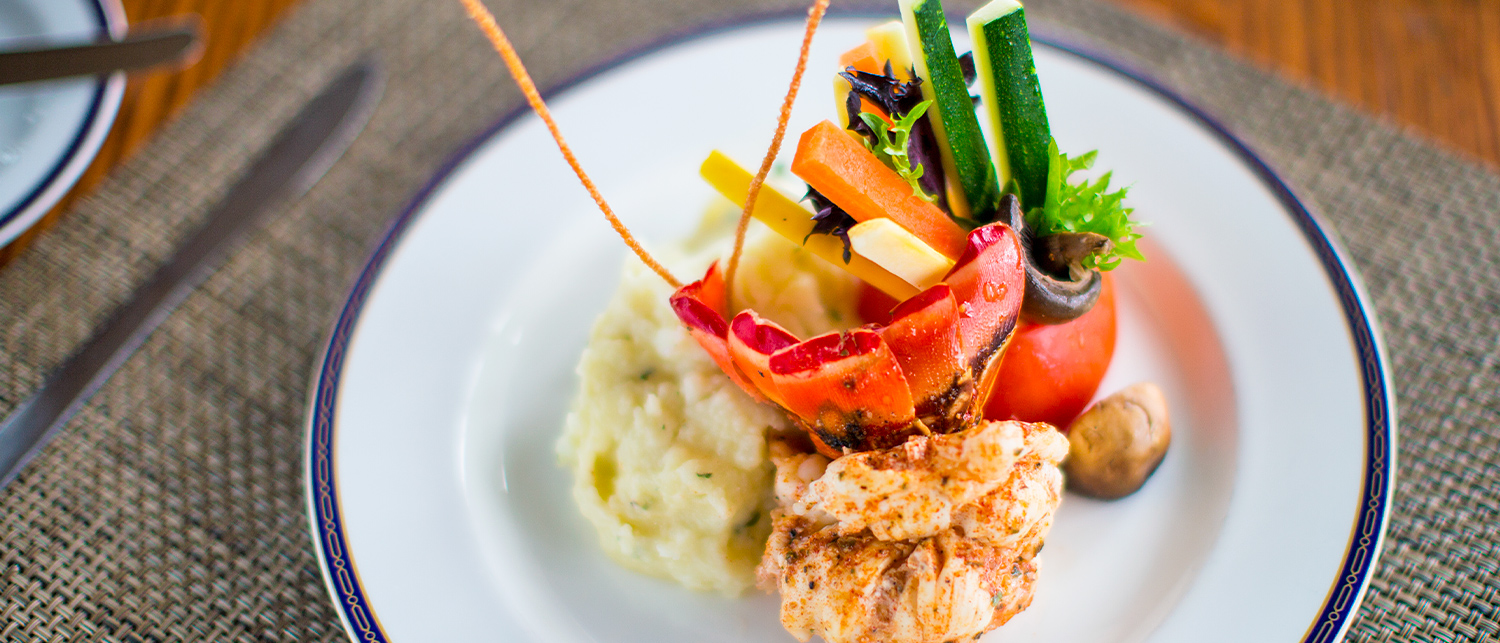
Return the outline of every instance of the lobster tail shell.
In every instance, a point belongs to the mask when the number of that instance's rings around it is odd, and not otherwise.
[[[772,355],[778,351],[798,343],[798,339],[780,326],[749,310],[741,312],[732,319],[729,326],[728,345],[731,359],[749,381],[766,397],[779,406],[786,407],[771,369],[770,362]]]
[[[891,348],[909,385],[918,416],[931,428],[944,433],[949,427],[963,424],[966,418],[961,417],[970,406],[967,402],[973,395],[973,380],[958,324],[960,308],[951,288],[944,284],[938,284],[898,305],[892,312],[893,320],[879,332]]]
[[[843,452],[895,445],[904,440],[916,417],[910,389],[895,356],[878,332],[861,328],[842,333],[830,333],[818,336],[777,352],[770,360],[771,375],[784,399],[785,408],[793,414],[825,445],[841,456]]]
[[[722,371],[744,391],[758,401],[765,402],[769,399],[738,369],[731,355],[728,340],[728,327],[722,312],[725,288],[722,275],[716,261],[709,269],[702,280],[685,285],[671,296],[669,302],[674,312],[687,329],[691,337],[700,345]]]
[[[1025,289],[1024,257],[1018,234],[1008,226],[996,223],[980,227],[969,233],[967,249],[943,282],[950,286],[960,304],[959,328],[970,370],[977,380],[976,397],[970,403],[974,414],[982,411],[998,371],[998,363],[1016,328]]]
[[[742,311],[726,323],[726,284],[716,262],[700,281],[686,285],[671,296],[672,308],[692,336],[734,382],[757,400],[775,402],[812,436],[820,451],[829,456],[897,445],[911,435],[933,429],[944,433],[958,430],[978,419],[1002,354],[1016,326],[1026,283],[1020,243],[1015,232],[1003,224],[991,224],[971,231],[964,254],[943,281],[895,307],[891,324],[830,333],[801,341],[781,327],[751,311]]]

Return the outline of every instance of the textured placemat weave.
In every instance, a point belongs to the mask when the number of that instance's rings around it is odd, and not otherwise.
[[[343,636],[321,581],[307,528],[302,490],[303,418],[308,379],[321,341],[367,251],[389,220],[459,144],[520,102],[519,95],[454,0],[309,0],[93,197],[0,274],[0,412],[14,407],[169,251],[278,127],[335,72],[367,50],[379,51],[391,72],[384,101],[361,139],[306,198],[288,206],[182,306],[19,480],[0,493],[0,641],[201,641],[340,640]],[[1253,146],[1334,229],[1359,267],[1383,323],[1400,409],[1399,471],[1395,506],[1385,553],[1349,638],[1359,641],[1499,639],[1500,470],[1500,178],[1202,47],[1088,0],[1032,0],[1029,11],[1040,27],[1113,53],[1195,101]],[[542,87],[668,34],[736,15],[802,6],[802,0],[694,0],[680,5],[659,0],[498,0],[493,3]],[[860,0],[864,7],[888,10],[889,2]]]

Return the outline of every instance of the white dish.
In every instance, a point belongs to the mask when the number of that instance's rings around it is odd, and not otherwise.
[[[1174,410],[1175,444],[1157,475],[1138,495],[1110,504],[1069,496],[1056,518],[1033,607],[989,637],[1003,640],[1176,641],[1333,641],[1341,636],[1365,587],[1383,532],[1393,467],[1393,409],[1374,323],[1351,273],[1317,223],[1248,151],[1192,109],[1126,73],[1053,46],[1039,46],[1037,57],[1055,135],[1065,151],[1100,150],[1099,163],[1132,187],[1131,200],[1149,227],[1151,261],[1123,270],[1120,345],[1103,391],[1149,376],[1165,385]],[[774,597],[707,597],[624,570],[606,560],[569,497],[567,475],[556,467],[553,446],[573,389],[572,369],[593,320],[614,287],[623,251],[533,115],[506,118],[456,159],[397,221],[350,296],[319,372],[309,417],[309,508],[330,591],[356,641],[792,640],[779,626]],[[627,223],[649,241],[684,235],[711,195],[695,168],[712,147],[754,162],[768,139],[801,34],[801,21],[781,20],[712,33],[649,51],[555,93],[550,102],[578,156]],[[839,52],[857,43],[870,19],[832,19],[820,31],[788,138],[833,113],[833,99],[820,81]]]
[[[122,72],[100,77],[84,77],[0,86],[0,246],[10,241],[39,219],[68,191],[94,157],[114,121],[124,89],[125,76]],[[102,37],[119,38],[125,34],[125,15],[117,0],[14,0],[0,4],[0,50],[89,43]]]

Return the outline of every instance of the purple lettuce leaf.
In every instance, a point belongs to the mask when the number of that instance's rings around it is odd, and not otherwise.
[[[921,80],[900,81],[891,74],[891,64],[887,61],[885,75],[867,73],[850,67],[840,74],[851,86],[845,105],[848,117],[849,129],[863,136],[869,141],[876,141],[875,135],[858,115],[861,109],[861,97],[877,105],[896,121],[923,101],[920,89]],[[945,180],[937,139],[928,114],[921,117],[912,128],[906,151],[913,166],[920,165],[924,170],[918,182],[923,191],[936,197],[936,204],[947,212]],[[973,70],[971,56],[969,69]]]
[[[826,197],[810,186],[803,200],[810,201],[814,208],[815,212],[812,218],[815,223],[812,231],[804,239],[803,243],[814,234],[828,234],[836,236],[841,239],[843,246],[843,260],[847,265],[852,259],[852,253],[851,242],[848,236],[848,229],[857,224],[856,220]]]

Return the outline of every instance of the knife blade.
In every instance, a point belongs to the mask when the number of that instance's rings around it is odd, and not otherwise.
[[[120,41],[108,41],[76,46],[5,52],[0,54],[0,85],[28,82],[143,68],[188,59],[196,53],[200,30],[197,22],[193,21],[173,27],[132,32]]]
[[[370,57],[346,69],[298,113],[210,212],[202,225],[103,324],[0,424],[0,488],[5,487],[146,339],[154,329],[215,269],[235,243],[278,202],[297,198],[311,187],[341,155],[363,127],[379,99],[384,82],[379,62]]]

